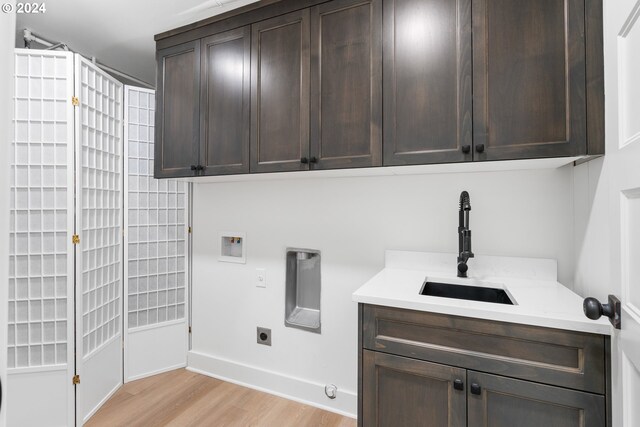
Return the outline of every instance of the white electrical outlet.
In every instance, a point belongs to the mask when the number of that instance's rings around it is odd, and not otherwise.
[[[256,287],[259,287],[266,288],[267,283],[266,280],[266,269],[262,268],[257,268],[256,271]]]

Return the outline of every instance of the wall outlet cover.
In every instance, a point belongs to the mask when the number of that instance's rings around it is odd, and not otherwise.
[[[264,345],[271,346],[271,330],[267,328],[261,327],[257,327],[257,343],[260,344]]]

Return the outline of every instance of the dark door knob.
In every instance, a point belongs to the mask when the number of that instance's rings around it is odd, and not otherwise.
[[[480,385],[476,383],[472,383],[470,389],[471,394],[478,395],[482,394],[481,393],[481,387]]]
[[[595,320],[599,319],[603,315],[609,318],[611,323],[616,329],[620,329],[620,321],[621,317],[620,310],[620,302],[618,298],[613,295],[608,295],[608,304],[601,304],[596,298],[590,297],[584,299],[583,306],[584,315],[590,319]]]
[[[312,156],[309,161],[311,162],[309,163],[314,163],[314,164],[318,162],[318,158],[314,156]]]
[[[192,171],[196,171],[198,170],[198,166],[196,165],[191,165],[190,168]]]
[[[464,382],[460,379],[455,379],[454,382],[454,389],[459,390],[463,390],[464,388]]]
[[[471,150],[471,146],[469,145],[463,145],[462,148],[462,152],[466,154],[468,154]]]
[[[485,149],[485,145],[483,144],[477,144],[475,147],[477,152],[479,153],[483,153]]]
[[[306,157],[302,157],[300,160],[301,163],[303,164],[307,164],[309,163],[309,159]]]

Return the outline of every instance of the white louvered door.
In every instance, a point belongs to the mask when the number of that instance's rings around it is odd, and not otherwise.
[[[187,183],[168,180],[157,180],[153,179],[155,91],[125,86],[125,181],[127,196],[125,200],[125,276],[126,280],[125,319],[125,382],[185,366],[188,339],[187,302]]]
[[[76,252],[76,371],[80,376],[80,383],[77,387],[76,400],[77,425],[82,425],[122,384],[123,359],[122,354],[122,236],[123,232],[122,187],[122,133],[123,129],[122,116],[123,85],[82,57],[75,55],[75,92],[80,104],[75,110],[76,160],[76,232],[81,237]]]
[[[14,135],[10,157],[10,212],[8,304],[8,382],[5,392],[8,426],[59,426],[74,425],[74,391],[71,381],[74,372],[73,303],[73,253],[72,236],[74,224],[73,183],[73,108],[71,102],[73,91],[73,57],[71,53],[21,49],[15,49]]]

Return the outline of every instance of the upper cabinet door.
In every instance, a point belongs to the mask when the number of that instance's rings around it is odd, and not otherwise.
[[[474,160],[495,160],[579,155],[586,153],[585,52],[584,29],[584,0],[538,0],[525,2],[509,0],[473,0],[474,140]]]
[[[251,172],[267,172],[308,170],[309,135],[309,10],[305,9],[260,22],[252,25],[252,71],[251,168]]]
[[[200,127],[201,137],[200,164],[204,166],[203,175],[210,175],[249,173],[250,113],[250,26],[241,28],[211,36],[202,40],[201,83],[201,123]]]
[[[382,112],[382,48],[381,41],[382,23],[381,0],[337,0],[311,8],[311,119],[310,156],[312,169],[350,168],[357,167],[378,166],[382,164],[382,132],[381,128]]]
[[[192,168],[198,165],[199,149],[200,61],[200,41],[195,41],[157,51],[157,80],[154,175],[158,178],[195,176],[195,172]]]
[[[384,165],[398,165],[455,162],[472,160],[472,86],[471,17],[471,0],[389,0],[384,2]]]

